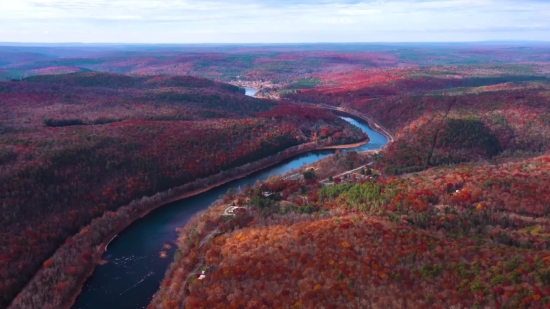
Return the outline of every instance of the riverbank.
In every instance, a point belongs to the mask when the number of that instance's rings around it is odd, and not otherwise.
[[[369,138],[367,138],[360,142],[351,144],[328,146],[318,146],[313,143],[308,143],[292,147],[269,157],[223,172],[225,174],[237,173],[235,175],[227,177],[200,188],[196,188],[189,191],[178,193],[174,193],[178,188],[172,189],[158,194],[150,198],[151,202],[146,205],[141,205],[144,209],[134,214],[116,226],[114,230],[103,238],[102,242],[94,246],[93,251],[93,262],[82,274],[76,281],[74,291],[70,293],[67,301],[62,304],[59,308],[68,309],[74,304],[86,281],[93,273],[97,264],[103,263],[102,257],[105,252],[106,245],[111,242],[113,238],[137,220],[146,216],[152,211],[164,205],[197,195],[208,191],[216,187],[221,186],[232,181],[245,177],[298,155],[312,151],[353,148],[369,143]],[[210,181],[209,179],[218,177],[221,173],[207,178],[197,180],[186,187],[199,186]],[[238,169],[249,168],[244,171],[238,172]],[[155,196],[164,196],[156,201]],[[91,224],[83,229],[92,229]],[[128,205],[120,208],[121,209],[127,208],[132,206]]]
[[[368,144],[370,140],[367,138],[365,141],[352,144],[339,145],[335,146],[329,146],[319,149],[320,150],[340,149],[346,149],[359,147],[364,145]]]
[[[106,212],[102,217],[94,219],[90,224],[72,237],[72,243],[68,243],[59,248],[50,259],[47,264],[38,271],[35,278],[22,290],[18,299],[13,301],[10,308],[33,307],[43,307],[43,305],[51,305],[57,308],[69,308],[76,300],[88,278],[93,274],[96,264],[102,261],[106,245],[118,234],[140,218],[147,216],[150,212],[164,205],[189,197],[199,195],[214,188],[244,177],[277,164],[292,157],[317,150],[352,148],[369,143],[368,138],[360,142],[343,145],[321,146],[312,142],[292,147],[268,157],[193,182],[140,200],[135,200],[129,205],[120,207],[114,212]],[[56,286],[59,284],[58,292],[54,299],[37,297],[34,291],[43,289],[44,286]],[[67,277],[67,269],[72,269],[70,275]],[[85,255],[93,258],[84,260]]]
[[[224,202],[214,206],[211,206],[204,212],[197,214],[182,227],[179,234],[177,243],[182,254],[183,255],[195,256],[192,260],[176,260],[171,263],[167,270],[161,286],[154,296],[148,308],[163,308],[168,304],[179,304],[180,308],[184,308],[188,293],[187,288],[193,276],[198,276],[201,269],[206,270],[209,277],[213,274],[205,267],[205,252],[200,252],[201,244],[208,240],[214,232],[208,233],[208,230],[199,230],[197,223],[202,220],[202,222],[215,222],[216,217],[225,212],[220,209],[225,209],[228,202]],[[319,164],[324,161],[329,160],[334,160],[335,156],[330,156],[305,167],[300,170],[296,170],[290,173],[300,173]],[[333,177],[338,177],[351,171],[344,169],[340,169]],[[356,166],[352,170],[356,170],[366,166]],[[168,291],[183,291],[183,293],[171,293]],[[280,181],[287,178],[273,178]],[[358,147],[365,143],[354,144]],[[212,230],[219,231],[219,227]],[[194,231],[192,235],[187,232]],[[204,217],[210,217],[205,221]],[[341,159],[346,155],[341,155]],[[199,244],[198,239],[202,239]],[[290,205],[297,205],[290,203]],[[336,164],[336,162],[331,163]]]
[[[110,261],[116,261],[125,260],[124,265],[110,262],[96,269],[91,278],[87,281],[73,308],[94,308],[101,306],[114,309],[125,304],[127,308],[138,307],[146,307],[150,301],[150,297],[159,289],[159,284],[172,259],[142,258],[149,255],[151,250],[160,249],[163,245],[174,241],[173,233],[176,228],[186,225],[197,213],[202,211],[214,202],[229,189],[251,185],[258,180],[265,180],[270,176],[283,174],[293,169],[302,167],[304,163],[310,164],[320,159],[330,156],[333,151],[307,151],[337,147],[344,148],[367,144],[353,149],[368,149],[369,145],[374,142],[375,148],[380,148],[387,140],[359,119],[346,114],[343,119],[357,126],[364,132],[373,137],[369,142],[365,141],[344,145],[320,147],[313,143],[297,147],[302,149],[293,153],[288,150],[284,152],[287,158],[295,154],[306,152],[306,154],[298,155],[279,164],[275,164],[285,158],[281,156],[273,156],[278,159],[270,164],[265,164],[254,166],[258,168],[273,165],[260,171],[214,188],[214,182],[200,188],[213,187],[208,191],[166,206],[148,215],[142,220],[138,220],[119,235],[109,246],[104,258]],[[218,179],[220,184],[230,176],[235,177],[237,174],[225,174],[223,179]],[[243,169],[239,174],[246,175],[253,171]],[[126,293],[125,299],[118,299],[121,293]],[[106,243],[110,235],[103,238]],[[115,283],[109,280],[114,277]]]
[[[289,102],[287,103],[299,105],[311,106],[326,109],[348,114],[356,117],[364,121],[368,124],[370,128],[386,137],[389,143],[396,141],[392,133],[391,133],[380,124],[369,116],[363,113],[348,108],[332,106],[323,104],[316,104],[300,102]]]

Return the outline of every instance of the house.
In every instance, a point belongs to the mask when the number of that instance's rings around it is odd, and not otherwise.
[[[198,278],[198,280],[203,280],[206,276],[205,275],[205,271],[203,270],[201,274]]]

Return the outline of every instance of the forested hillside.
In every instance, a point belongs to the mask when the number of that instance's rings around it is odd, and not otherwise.
[[[550,230],[549,211],[550,91],[550,49],[545,43],[531,46],[453,45],[367,45],[327,44],[296,46],[284,44],[271,46],[178,46],[155,50],[136,45],[125,50],[52,48],[0,47],[0,146],[0,203],[2,210],[0,233],[0,307],[5,306],[34,273],[37,278],[14,303],[15,308],[58,307],[69,299],[86,269],[93,267],[93,250],[103,239],[167,196],[156,192],[179,192],[200,188],[248,170],[236,167],[265,157],[290,148],[286,156],[301,150],[364,140],[365,135],[325,110],[314,108],[315,104],[357,111],[372,118],[372,129],[380,124],[396,138],[378,153],[347,153],[291,175],[276,177],[238,192],[232,190],[215,205],[181,229],[174,261],[150,307],[160,308],[339,308],[343,303],[352,308],[540,308],[550,304]],[[245,96],[244,89],[221,82],[258,87],[261,100]]]
[[[413,43],[409,44],[285,44],[250,46],[210,46],[190,45],[158,47],[145,46],[105,47],[94,46],[73,48],[69,47],[16,47],[0,46],[0,80],[38,75],[93,71],[139,75],[193,75],[226,82],[244,81],[251,82],[270,82],[272,88],[282,89],[289,85],[300,89],[305,81],[324,80],[322,75],[338,73],[342,74],[367,69],[430,67],[451,65],[455,66],[493,64],[514,64],[545,67],[550,60],[550,48],[547,43],[527,47],[514,45],[506,46],[479,44],[451,44],[429,45]]]
[[[2,214],[0,218],[0,274],[1,308],[8,303],[60,244],[70,243],[70,236],[78,232],[93,219],[138,199],[237,167],[300,144],[311,143],[320,147],[334,144],[358,142],[367,138],[362,132],[329,112],[313,108],[284,108],[271,101],[255,99],[244,95],[244,89],[199,78],[186,76],[174,77],[159,76],[135,77],[102,73],[75,73],[64,75],[31,77],[21,81],[0,83],[0,178]],[[76,279],[90,264],[89,252],[84,252],[87,258],[77,258],[73,261],[66,261],[65,286],[61,285],[53,296],[56,301],[62,301]]]
[[[246,188],[237,195],[230,194],[180,231],[179,252],[151,306],[157,308],[339,308],[344,304],[350,308],[542,308],[550,302],[550,256],[547,251],[550,241],[548,198],[550,156],[496,164],[465,165],[432,170],[404,177],[390,177],[371,172],[374,177],[365,177],[359,174],[330,186],[322,185],[321,179],[287,180],[275,178],[259,186]],[[222,215],[224,208],[233,203],[243,210],[231,216]],[[299,206],[292,202],[299,195],[308,197],[308,204]],[[211,239],[198,248],[197,243],[213,230],[218,231]],[[269,188],[275,197],[266,197],[261,194]]]
[[[359,111],[371,116],[396,135],[396,142],[391,144],[383,153],[388,173],[404,173],[426,169],[427,167],[513,156],[535,156],[550,150],[550,79],[543,69],[548,65],[493,65],[485,64],[478,67],[456,66],[428,67],[413,69],[358,71],[349,73],[319,75],[322,85],[306,89],[300,89],[284,93],[286,99],[298,102],[339,106]]]

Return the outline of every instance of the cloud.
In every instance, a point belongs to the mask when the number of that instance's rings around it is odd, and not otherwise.
[[[98,42],[110,40],[121,42],[138,38],[140,42],[156,42],[161,38],[167,42],[181,43],[186,42],[201,42],[201,36],[189,33],[209,34],[204,40],[223,41],[241,36],[240,42],[268,41],[287,42],[295,40],[316,41],[343,41],[347,40],[362,41],[381,38],[387,41],[419,40],[426,41],[446,33],[461,33],[461,38],[471,35],[472,39],[492,39],[491,33],[500,33],[495,38],[508,31],[511,39],[524,39],[521,37],[550,37],[550,19],[550,2],[541,0],[526,0],[522,1],[502,0],[378,0],[363,1],[343,0],[269,0],[265,1],[255,0],[99,0],[20,0],[0,2],[0,11],[4,12],[0,23],[0,41],[8,39],[10,33],[14,38],[18,32],[28,31],[32,34],[35,29],[49,28],[51,32],[49,38],[68,41],[74,38]],[[173,34],[172,39],[165,34]],[[133,35],[141,32],[141,36]]]

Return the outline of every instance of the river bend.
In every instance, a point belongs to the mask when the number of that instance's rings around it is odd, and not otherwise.
[[[98,309],[146,308],[155,292],[157,291],[175,251],[175,245],[168,251],[168,258],[163,259],[159,257],[159,252],[166,243],[173,244],[177,237],[176,228],[184,226],[191,217],[198,212],[205,209],[231,188],[236,188],[254,184],[257,180],[264,181],[271,175],[282,174],[306,164],[310,164],[331,155],[333,150],[307,152],[245,177],[214,188],[206,192],[165,205],[154,210],[144,217],[134,222],[113,239],[103,257],[108,262],[103,265],[97,265],[93,273],[86,282],[72,309]],[[385,137],[372,129],[363,121],[348,117],[341,117],[345,120],[361,128],[370,138],[369,143],[359,147],[345,150],[364,151],[382,148],[387,142]],[[246,90],[246,94],[253,96],[256,90],[251,88]]]

